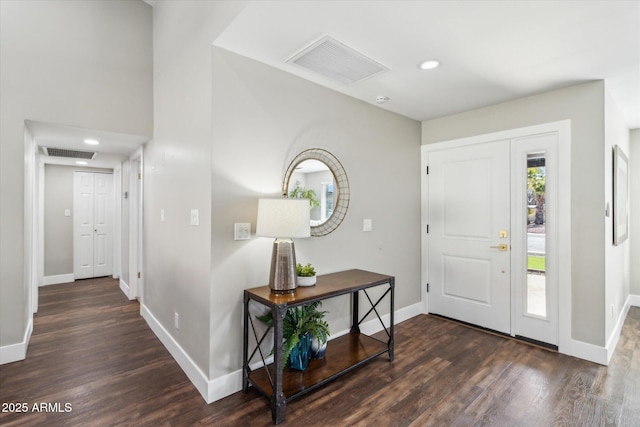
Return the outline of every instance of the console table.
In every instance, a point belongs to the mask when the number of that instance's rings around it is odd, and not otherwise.
[[[307,393],[369,361],[387,352],[391,362],[394,357],[394,297],[395,277],[361,270],[349,270],[336,273],[318,276],[316,285],[309,287],[298,287],[293,294],[273,294],[268,286],[244,290],[243,386],[244,393],[253,388],[269,399],[274,423],[279,425],[284,419],[287,403]],[[327,346],[325,359],[311,360],[306,370],[298,371],[287,368],[283,370],[282,361],[283,320],[288,308],[294,307],[351,293],[352,315],[352,324],[350,333],[331,340]],[[258,337],[249,309],[249,303],[252,299],[271,309],[274,321],[274,342],[273,363],[267,364],[262,350],[260,346],[267,336],[271,328],[267,329],[262,336]],[[361,333],[359,325],[371,312],[375,313],[387,334],[388,340],[384,342]],[[384,325],[376,307],[389,295],[390,311],[390,323],[388,328]],[[373,303],[366,289],[385,285],[389,288]],[[361,290],[370,303],[370,308],[361,318],[359,314],[359,294]],[[250,362],[257,352],[260,356],[263,365],[253,371],[250,367]],[[255,339],[255,346],[249,354],[249,335],[250,329]]]

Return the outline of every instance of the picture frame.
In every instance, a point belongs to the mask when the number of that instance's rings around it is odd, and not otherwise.
[[[616,145],[613,150],[613,243],[616,247],[628,239],[629,229],[628,220],[629,202],[628,197],[629,193],[628,186],[629,175],[628,166],[628,159],[620,146]]]

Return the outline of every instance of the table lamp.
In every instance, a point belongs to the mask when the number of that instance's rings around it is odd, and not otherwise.
[[[292,238],[304,238],[310,236],[310,204],[308,199],[268,198],[259,198],[256,232],[257,236],[272,237],[276,238],[273,244],[269,284],[272,293],[286,294],[295,292],[297,276],[296,271],[296,260],[294,243]]]

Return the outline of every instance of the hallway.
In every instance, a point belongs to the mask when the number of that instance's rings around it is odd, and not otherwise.
[[[420,315],[398,325],[396,329],[396,360],[391,364],[382,357],[288,406],[284,425],[325,426],[449,426],[489,425],[494,426],[637,426],[640,415],[640,308],[631,307],[618,346],[609,368],[496,336],[427,315]],[[0,366],[0,401],[4,404],[26,403],[28,413],[0,412],[0,424],[4,426],[189,426],[199,424],[222,426],[271,426],[271,417],[266,400],[254,392],[238,392],[208,406],[139,314],[139,304],[126,299],[119,289],[117,279],[99,278],[40,288],[40,306],[26,360]]]

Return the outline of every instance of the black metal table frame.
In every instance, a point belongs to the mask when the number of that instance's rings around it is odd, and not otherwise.
[[[273,423],[278,424],[284,420],[286,408],[288,402],[305,394],[373,359],[381,354],[388,353],[390,362],[394,360],[394,296],[395,280],[394,276],[388,276],[388,281],[381,283],[367,284],[355,289],[351,288],[342,292],[334,292],[329,295],[320,294],[316,297],[299,302],[274,304],[261,298],[252,298],[251,289],[244,290],[243,372],[243,392],[248,392],[250,386],[254,386],[254,388],[270,400]],[[304,305],[346,294],[351,294],[352,314],[352,325],[349,333],[360,333],[360,325],[371,312],[375,313],[388,337],[386,350],[367,358],[308,388],[302,390],[289,397],[285,396],[283,390],[283,372],[282,345],[274,345],[273,357],[274,371],[273,379],[270,373],[261,346],[273,327],[274,333],[274,343],[283,343],[283,321],[288,308]],[[270,308],[274,321],[272,326],[267,328],[259,339],[249,312],[249,303],[252,299]],[[262,362],[261,368],[265,370],[272,388],[271,394],[252,383],[250,377],[251,369],[249,364],[258,351]],[[390,295],[390,323],[387,329],[376,307],[388,295]],[[366,291],[369,288],[380,286],[388,283],[388,288],[374,303]],[[371,307],[363,317],[359,316],[359,291],[364,293]],[[256,341],[256,346],[249,356],[249,325]]]

